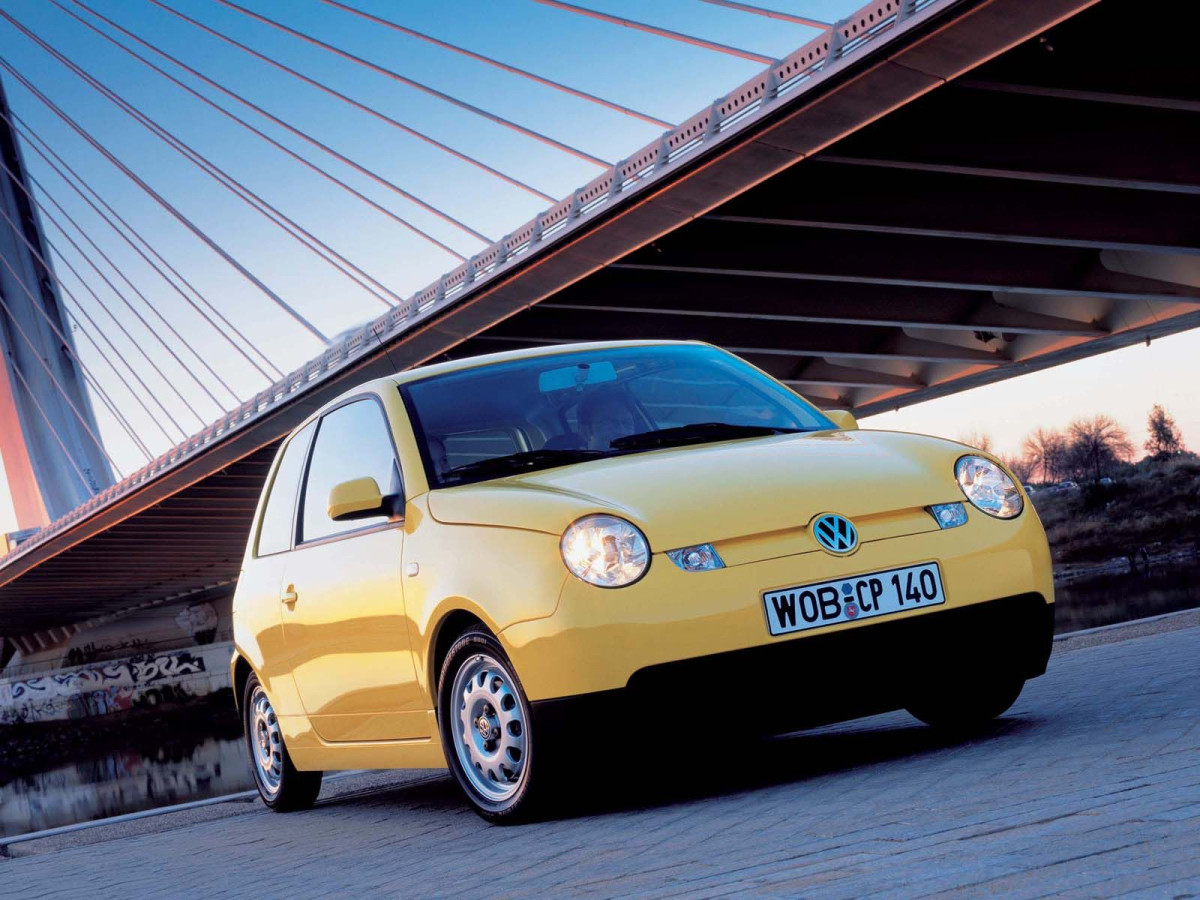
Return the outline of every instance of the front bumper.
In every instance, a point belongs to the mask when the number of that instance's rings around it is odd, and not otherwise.
[[[568,578],[554,614],[510,625],[499,635],[532,702],[625,688],[637,672],[682,660],[693,660],[751,648],[790,647],[798,657],[825,637],[839,634],[862,635],[896,622],[943,615],[957,609],[1027,594],[1039,595],[1043,606],[1053,603],[1053,580],[1049,551],[1041,524],[1031,510],[1014,521],[1000,521],[973,510],[966,526],[863,543],[854,554],[842,558],[818,551],[756,561],[713,571],[692,573],[681,571],[657,552],[645,577],[629,587],[607,591]],[[880,618],[862,619],[780,637],[769,636],[762,592],[931,561],[939,563],[947,603]],[[945,638],[951,645],[961,641],[952,630]],[[993,641],[1002,653],[1008,644],[997,638]],[[851,650],[850,663],[859,658],[859,652]]]
[[[707,711],[719,710],[712,727],[740,732],[779,733],[905,708],[929,685],[996,670],[1014,671],[1028,679],[1043,674],[1051,651],[1054,607],[1037,594],[1029,593],[918,616],[885,619],[866,629],[821,632],[802,642],[788,641],[651,666],[634,672],[625,688],[534,702],[535,715],[544,727],[568,729],[578,722],[606,721],[609,714],[653,728],[673,729],[686,720],[699,697]]]

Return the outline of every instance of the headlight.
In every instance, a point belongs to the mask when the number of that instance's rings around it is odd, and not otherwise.
[[[609,515],[590,515],[576,521],[566,529],[560,542],[561,553],[568,569],[578,578],[593,585],[608,588],[622,587],[637,581],[647,569],[651,553],[644,535],[631,522]]]
[[[992,516],[1003,519],[1012,519],[1022,512],[1023,502],[1020,492],[1014,482],[998,465],[980,456],[969,455],[961,458],[956,463],[955,472],[958,483],[967,498],[975,507]]]

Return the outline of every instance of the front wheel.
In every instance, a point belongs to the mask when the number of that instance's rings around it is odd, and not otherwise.
[[[268,697],[256,675],[251,674],[247,681],[243,696],[243,719],[249,762],[261,799],[267,807],[279,813],[312,808],[321,788],[322,772],[300,772],[294,767],[284,741],[278,718]]]
[[[462,634],[448,651],[439,676],[439,728],[447,763],[475,812],[492,823],[510,823],[532,819],[540,805],[536,801],[548,779],[548,766],[539,758],[529,704],[516,673],[498,641],[480,626]]]
[[[933,728],[950,733],[966,733],[977,729],[1007,711],[1016,701],[1024,687],[1024,679],[1017,675],[998,674],[985,678],[963,680],[951,685],[944,685],[930,690],[907,707],[910,714]]]

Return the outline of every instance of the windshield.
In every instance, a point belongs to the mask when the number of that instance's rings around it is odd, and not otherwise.
[[[434,376],[402,385],[400,389],[410,415],[431,487],[445,487],[594,459],[684,445],[833,428],[833,424],[813,406],[736,357],[711,347],[690,345],[665,345],[584,351],[505,362]]]

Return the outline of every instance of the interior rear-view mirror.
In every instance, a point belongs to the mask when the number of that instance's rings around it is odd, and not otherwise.
[[[538,391],[545,393],[572,388],[580,389],[586,385],[615,381],[617,377],[615,369],[611,362],[602,361],[591,363],[581,363],[577,365],[547,370],[539,373]]]

